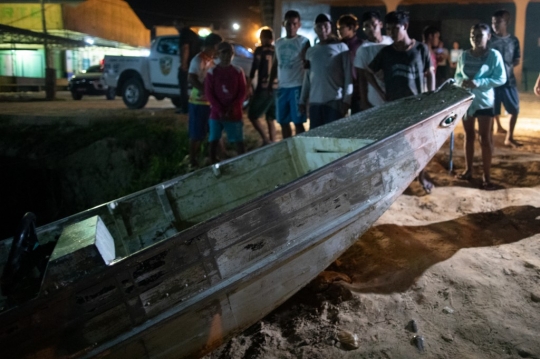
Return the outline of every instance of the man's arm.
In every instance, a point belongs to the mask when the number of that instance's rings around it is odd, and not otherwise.
[[[259,67],[261,55],[259,49],[260,48],[257,48],[253,57],[253,60],[249,76],[249,79],[252,80],[255,76],[255,74]]]
[[[238,92],[235,97],[233,101],[234,104],[238,103],[242,104],[246,96],[247,89],[246,88],[246,78],[244,73],[242,69],[240,67],[239,71],[240,70],[237,76],[238,85]]]
[[[353,90],[353,80],[351,68],[350,57],[349,48],[341,53],[342,61],[342,67],[344,74],[344,80],[343,89],[344,91],[342,109],[342,115],[346,115],[350,107],[352,98]]]
[[[372,107],[373,106],[369,103],[368,96],[368,90],[367,71],[358,67],[356,68],[359,87],[360,102],[360,106],[362,110],[365,110]]]
[[[430,67],[426,74],[426,78],[427,90],[430,91],[434,91],[436,83],[435,70],[433,66],[430,66]]]
[[[307,66],[308,68],[304,71],[304,75],[299,102],[298,108],[299,112],[303,114],[307,113],[306,108],[307,104],[309,100],[310,86],[310,68],[309,63],[308,61]]]
[[[306,55],[307,51],[311,46],[309,41],[306,41],[305,45],[304,46],[301,51],[301,55],[300,53],[301,58],[304,62],[305,64],[306,59]]]
[[[427,91],[434,91],[435,89],[436,82],[435,73],[435,64],[432,63],[432,56],[430,51],[427,45],[423,44],[423,47],[425,51],[424,58],[425,69],[426,69],[424,74],[426,78],[426,83]]]
[[[273,90],[274,81],[276,80],[277,76],[278,61],[277,58],[276,53],[274,53],[273,63],[272,64],[270,74],[268,80],[268,86],[267,88],[269,92],[272,92]]]
[[[206,76],[203,86],[206,97],[211,106],[219,110],[217,112],[221,114],[220,103],[214,94],[213,89],[214,83],[212,74],[208,73]],[[190,76],[192,75],[191,73]]]
[[[183,44],[181,48],[181,69],[184,71],[188,71],[189,67],[189,55],[190,49],[189,44]]]
[[[514,67],[519,65],[521,57],[519,40],[516,37],[514,43],[515,43],[514,48],[513,65]]]
[[[197,75],[198,74],[190,73],[189,72],[188,77],[189,83],[195,88],[200,91],[201,94],[203,94],[205,90],[204,84],[200,81]]]
[[[380,96],[384,101],[387,101],[386,94],[379,85],[375,79],[374,74],[380,71],[383,71],[383,52],[382,50],[377,53],[375,57],[367,67],[366,74],[366,78],[368,82],[374,87]]]

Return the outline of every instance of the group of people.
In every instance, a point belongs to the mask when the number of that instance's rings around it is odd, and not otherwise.
[[[416,41],[408,35],[409,13],[404,11],[395,11],[387,14],[384,19],[388,36],[382,34],[383,20],[377,11],[365,12],[360,20],[351,14],[341,16],[335,25],[329,14],[318,14],[313,25],[319,41],[312,47],[308,38],[297,33],[301,26],[301,17],[297,11],[291,10],[285,13],[283,24],[287,35],[274,41],[273,32],[268,27],[262,30],[260,36],[261,45],[255,49],[253,64],[247,81],[241,69],[231,64],[232,46],[213,33],[204,39],[201,51],[191,59],[183,58],[179,75],[186,75],[193,87],[189,100],[190,161],[192,165],[197,166],[197,156],[201,142],[209,130],[210,160],[216,162],[222,132],[226,131],[229,142],[236,143],[238,152],[243,154],[242,103],[246,95],[252,96],[248,117],[266,145],[276,140],[275,119],[281,126],[283,139],[304,132],[308,115],[312,129],[351,114],[395,100],[435,89],[436,85],[446,78],[445,73],[436,71],[437,63],[448,60],[449,52],[442,49],[439,30],[433,27],[424,28],[423,42]],[[488,190],[495,189],[489,176],[493,146],[493,125],[501,110],[501,102],[511,116],[505,142],[508,146],[519,146],[513,136],[519,110],[519,101],[513,69],[520,61],[519,40],[507,32],[511,14],[504,10],[493,13],[492,24],[493,36],[489,25],[478,23],[471,28],[471,49],[453,55],[452,61],[457,85],[470,91],[476,96],[464,120],[466,163],[465,171],[458,175],[458,179],[470,180],[473,174],[472,169],[476,120],[481,143],[484,174],[482,188]],[[419,180],[426,192],[430,192],[433,186],[422,171]],[[368,40],[357,38],[359,25],[363,30]],[[261,116],[266,116],[267,132],[259,120]],[[256,75],[258,80],[255,90],[251,85]],[[334,25],[339,35],[334,34]]]

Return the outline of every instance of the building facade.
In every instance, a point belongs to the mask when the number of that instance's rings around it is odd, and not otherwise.
[[[75,73],[99,63],[105,55],[141,55],[147,52],[150,42],[150,31],[145,27],[126,2],[121,0],[88,0],[74,2],[66,1],[48,2],[42,7],[39,1],[20,3],[0,3],[0,21],[2,40],[0,44],[0,76],[30,77],[39,78],[45,77],[45,62],[44,40],[48,43],[51,64],[56,70],[56,78],[69,78]],[[47,36],[43,38],[43,13]],[[28,30],[36,33],[35,37]]]

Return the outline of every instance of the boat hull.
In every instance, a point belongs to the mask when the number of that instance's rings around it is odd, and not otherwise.
[[[368,116],[399,113],[389,130],[374,120],[357,131],[377,132],[384,140],[372,136],[370,144],[340,157],[290,183],[238,206],[82,278],[78,277],[63,286],[64,282],[47,278],[38,298],[0,314],[0,345],[9,357],[35,356],[46,357],[111,357],[188,358],[202,356],[266,315],[308,283],[356,241],[378,219],[424,167],[448,138],[458,120],[465,112],[473,99],[459,89],[453,88],[445,92],[407,101],[419,101],[415,108],[424,108],[422,101],[435,104],[431,110],[418,114],[414,108],[408,113],[397,104],[383,112],[379,110],[310,131],[296,141],[314,140],[321,143],[330,139],[349,140],[355,136],[349,131]],[[328,160],[335,152],[315,151],[310,163]],[[370,136],[358,135],[364,139]]]

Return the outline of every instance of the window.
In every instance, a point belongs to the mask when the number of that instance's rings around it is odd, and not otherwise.
[[[178,38],[164,38],[159,41],[158,47],[157,45],[157,50],[159,53],[171,55],[178,55]]]

